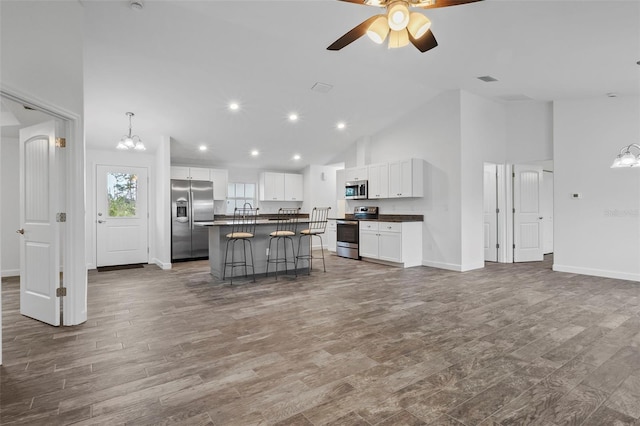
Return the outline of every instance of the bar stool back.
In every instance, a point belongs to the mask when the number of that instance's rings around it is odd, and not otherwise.
[[[318,237],[320,241],[324,273],[326,270],[322,234],[324,234],[326,229],[328,214],[330,207],[314,207],[311,214],[308,229],[304,229],[300,232],[298,248],[298,254],[296,257],[296,270],[298,260],[308,260],[308,273],[310,274],[312,267],[312,261],[314,257],[312,253],[312,246],[313,236]],[[309,237],[309,251],[308,255],[300,255],[300,249],[303,237]]]
[[[269,236],[269,244],[267,252],[267,266],[265,275],[268,276],[269,264],[275,264],[275,278],[277,281],[278,269],[278,265],[284,264],[285,274],[288,268],[287,263],[293,263],[295,276],[297,276],[297,271],[295,271],[296,262],[293,238],[296,234],[300,208],[280,208],[278,212],[276,227],[276,231],[271,232]],[[291,246],[291,257],[287,258],[287,241],[289,241]],[[275,239],[275,257],[271,255],[273,254],[272,243]],[[282,245],[282,256],[281,258],[280,247]]]
[[[223,270],[223,280],[225,279],[227,268],[231,268],[231,273],[230,280],[232,285],[233,281],[233,270],[237,267],[244,267],[245,277],[248,276],[247,269],[248,265],[252,268],[253,282],[255,282],[255,273],[251,240],[255,235],[256,220],[259,208],[252,208],[250,203],[245,203],[242,208],[235,208],[232,228],[232,232],[226,235],[227,241],[226,245],[225,260]],[[242,245],[243,259],[239,260],[235,260],[235,244],[240,241]],[[246,246],[249,246],[250,252],[251,264],[247,262]],[[229,251],[231,248],[231,261],[227,262]]]

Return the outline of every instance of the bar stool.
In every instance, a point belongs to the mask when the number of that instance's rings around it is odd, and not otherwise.
[[[314,207],[311,214],[308,229],[304,229],[300,232],[298,248],[298,253],[296,257],[296,270],[298,260],[308,260],[308,270],[309,276],[312,268],[312,261],[314,257],[312,253],[312,243],[314,235],[320,239],[323,267],[324,272],[326,272],[322,235],[326,229],[328,214],[330,207]],[[300,255],[300,249],[302,242],[302,238],[306,236],[309,238],[309,251],[308,255]]]
[[[232,232],[226,235],[227,241],[226,246],[225,259],[223,267],[223,280],[225,279],[227,267],[231,267],[231,275],[230,280],[233,285],[233,269],[237,267],[244,267],[245,277],[248,277],[247,268],[249,266],[252,268],[253,282],[255,282],[255,272],[251,240],[255,236],[255,231],[258,208],[252,208],[248,202],[243,207],[234,209],[234,217],[232,227]],[[242,243],[243,260],[235,260],[235,245],[238,241]],[[246,247],[248,243],[250,251],[251,263],[249,265],[247,261]],[[231,262],[227,261],[230,247],[231,249]]]
[[[277,217],[276,230],[269,234],[269,243],[267,251],[267,266],[265,276],[268,276],[269,264],[274,262],[275,266],[275,278],[277,281],[278,267],[279,264],[284,264],[286,274],[288,263],[293,263],[294,267],[294,272],[297,278],[297,271],[295,270],[296,262],[294,244],[293,238],[296,234],[296,232],[300,208],[279,208]],[[291,245],[291,256],[290,261],[287,257],[287,240]],[[275,239],[275,247],[276,256],[272,257],[272,249],[271,245]],[[281,244],[283,251],[283,257],[280,257],[279,250]]]

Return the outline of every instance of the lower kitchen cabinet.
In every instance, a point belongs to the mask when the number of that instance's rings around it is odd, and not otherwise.
[[[422,222],[392,222],[360,221],[360,236],[359,247],[360,255],[364,260],[368,260],[388,262],[405,267],[409,267],[422,265]]]
[[[326,238],[326,246],[329,252],[336,252],[337,240],[337,227],[335,219],[331,219],[327,221],[326,234],[325,232]]]

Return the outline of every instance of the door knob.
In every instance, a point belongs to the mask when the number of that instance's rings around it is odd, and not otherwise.
[[[15,232],[23,235],[24,235],[24,231],[25,233],[24,229],[20,228],[22,229],[19,229]]]
[[[99,224],[104,223],[106,223],[106,220],[98,220],[98,222]]]

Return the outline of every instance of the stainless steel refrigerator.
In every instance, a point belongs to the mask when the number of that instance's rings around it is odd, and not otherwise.
[[[206,181],[185,180],[171,180],[171,193],[172,225],[171,229],[172,237],[172,261],[192,259],[208,258],[208,227],[196,226],[196,222],[210,222],[214,220],[213,182]]]

